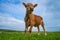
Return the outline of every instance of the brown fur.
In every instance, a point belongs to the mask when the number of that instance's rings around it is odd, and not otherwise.
[[[45,28],[44,28],[43,18],[41,16],[36,15],[32,13],[34,11],[30,11],[33,10],[37,6],[37,4],[33,5],[34,4],[28,3],[28,4],[23,3],[24,6],[25,6],[26,9],[26,16],[25,16],[24,21],[25,21],[25,25],[26,27],[25,27],[25,32],[27,32],[29,26],[30,27],[30,30],[29,31],[30,31],[30,34],[32,32],[32,28],[33,26],[38,28],[38,34],[40,31],[39,25],[41,25],[45,33]],[[31,7],[32,9],[30,9]],[[30,9],[30,10],[29,9]]]

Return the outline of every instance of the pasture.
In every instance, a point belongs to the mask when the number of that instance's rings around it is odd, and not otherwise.
[[[31,37],[29,33],[24,34],[26,33],[19,31],[1,31],[0,29],[0,40],[60,40],[60,32],[47,32],[47,33],[46,37],[42,31],[39,36],[38,34],[37,36],[37,32],[32,32],[32,33]]]

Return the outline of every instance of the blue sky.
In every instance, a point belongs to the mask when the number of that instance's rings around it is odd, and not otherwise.
[[[25,29],[24,21],[24,17],[26,13],[24,12],[26,11],[24,5],[23,7],[22,2],[36,4],[37,4],[39,5],[35,8],[33,13],[36,15],[42,16],[44,20],[46,31],[60,31],[60,0],[0,0],[0,29],[6,29],[19,30],[24,31]],[[37,28],[33,27],[33,31],[37,31]],[[42,27],[40,27],[41,32],[42,31]]]

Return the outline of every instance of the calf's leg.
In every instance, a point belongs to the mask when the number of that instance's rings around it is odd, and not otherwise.
[[[39,26],[37,26],[38,30],[38,36],[40,33],[39,34],[40,30]]]
[[[29,32],[32,33],[32,26],[30,26]]]
[[[25,34],[28,30],[28,26],[29,25],[25,24]]]
[[[44,31],[45,35],[47,35],[45,29],[43,21],[42,21],[41,25]]]

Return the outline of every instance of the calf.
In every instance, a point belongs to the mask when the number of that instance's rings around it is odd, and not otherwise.
[[[32,32],[32,28],[33,26],[38,28],[38,36],[40,31],[39,25],[41,25],[44,31],[44,32],[46,36],[46,32],[44,26],[43,18],[40,16],[38,16],[32,13],[34,9],[37,5],[38,4],[34,4],[34,5],[30,3],[27,4],[23,2],[24,7],[25,5],[26,10],[26,14],[24,19],[25,23],[25,34],[27,32],[28,28],[29,27],[30,27],[29,32],[31,33]]]

